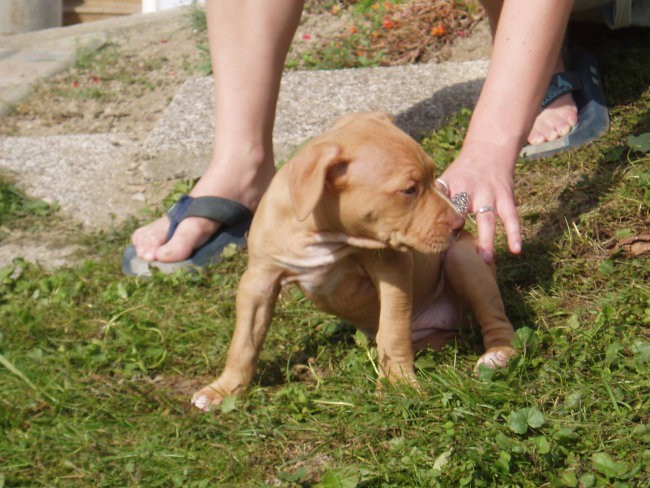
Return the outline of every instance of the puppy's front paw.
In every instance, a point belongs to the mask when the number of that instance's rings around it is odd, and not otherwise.
[[[212,407],[220,404],[226,395],[221,390],[218,386],[216,381],[196,392],[193,396],[191,401],[194,406],[203,411],[206,412],[210,411]]]
[[[488,349],[478,360],[474,368],[474,372],[477,373],[480,365],[484,364],[490,368],[502,368],[506,366],[509,360],[515,353],[514,347],[506,346],[501,346]]]
[[[412,362],[406,364],[402,363],[400,364],[395,364],[388,368],[385,367],[381,369],[377,390],[377,394],[381,394],[382,384],[387,383],[393,385],[403,385],[408,386],[420,392],[420,386],[415,374]]]

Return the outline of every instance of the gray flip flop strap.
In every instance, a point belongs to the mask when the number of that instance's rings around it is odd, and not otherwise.
[[[219,197],[208,196],[200,197],[192,197],[185,195],[167,212],[170,223],[170,228],[168,234],[168,240],[172,236],[180,222],[186,218],[191,217],[202,217],[221,222],[227,226],[233,226],[241,221],[252,218],[252,212],[245,206],[237,202]]]
[[[583,89],[582,88],[582,82],[578,73],[570,70],[569,72],[557,73],[552,76],[545,96],[541,104],[542,108],[546,108],[551,103],[563,95],[569,93]]]

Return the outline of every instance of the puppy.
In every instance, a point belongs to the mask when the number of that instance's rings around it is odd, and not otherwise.
[[[257,209],[248,238],[249,265],[239,284],[236,306],[236,325],[224,370],[217,380],[194,394],[192,404],[205,411],[221,402],[225,396],[238,393],[250,383],[272,316],[281,286],[294,283],[323,311],[337,315],[375,339],[381,376],[392,382],[403,381],[415,385],[414,350],[426,347],[439,347],[456,334],[467,308],[471,309],[482,331],[485,352],[477,362],[492,366],[504,366],[512,354],[513,327],[507,319],[492,267],[486,265],[478,255],[473,237],[463,230],[464,218],[435,187],[434,164],[417,142],[395,126],[387,113],[355,113],[344,117],[329,130],[307,143],[276,175]]]

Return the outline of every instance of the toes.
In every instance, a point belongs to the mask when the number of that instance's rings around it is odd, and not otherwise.
[[[188,218],[180,223],[175,233],[169,241],[157,249],[155,255],[157,261],[164,262],[174,262],[181,261],[190,257],[194,250],[202,246],[214,233],[218,228],[219,224],[211,220],[202,218]]]
[[[189,258],[195,249],[203,245],[216,231],[220,224],[209,219],[199,218],[189,218],[182,221],[171,239],[166,242],[169,225],[169,220],[166,216],[136,230],[132,236],[132,242],[139,257],[145,261],[176,262]]]
[[[213,404],[209,397],[204,395],[196,394],[192,399],[192,404],[197,408],[205,412],[209,412]]]
[[[218,405],[222,402],[224,397],[218,391],[216,387],[212,385],[207,386],[195,393],[192,398],[191,403],[197,408],[205,412],[210,411],[212,407]]]
[[[535,145],[541,144],[541,143],[545,142],[545,138],[544,137],[538,130],[534,129],[533,129],[530,134],[528,140],[529,143]]]
[[[578,121],[578,115],[574,100],[569,93],[559,98],[543,109],[537,117],[530,132],[528,140],[529,144],[540,144],[547,141],[552,141],[569,133]]]
[[[543,113],[538,116],[528,141],[532,144],[539,144],[556,139],[558,136],[556,129],[556,125],[557,119],[553,118],[551,113]]]
[[[161,262],[178,262],[187,259],[192,254],[194,247],[185,239],[172,239],[169,242],[156,249],[154,259]]]
[[[137,229],[132,236],[132,242],[135,248],[137,255],[142,259],[148,261],[153,261],[156,257],[156,250],[164,243],[166,236],[168,224],[166,219],[160,219],[150,224]]]
[[[578,121],[578,117],[577,110],[574,106],[572,110],[566,110],[559,114],[558,118],[555,122],[555,129],[557,133],[560,137],[565,135],[569,133],[576,125]]]
[[[485,352],[478,360],[473,371],[478,372],[479,365],[483,364],[492,369],[501,368],[507,366],[509,359],[513,356],[515,351],[512,347],[496,347],[498,348],[493,348]]]

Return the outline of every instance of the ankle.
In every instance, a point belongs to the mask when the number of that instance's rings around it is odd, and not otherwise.
[[[254,154],[250,154],[228,157],[215,157],[204,174],[189,194],[193,196],[218,196],[239,202],[254,211],[275,172],[273,157],[266,157],[267,153],[258,152]]]

